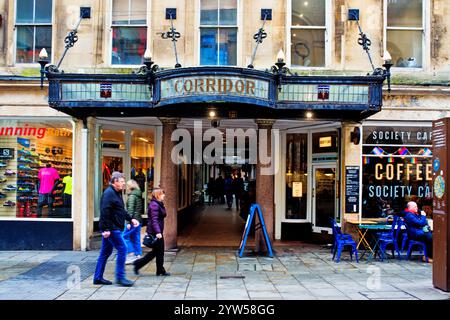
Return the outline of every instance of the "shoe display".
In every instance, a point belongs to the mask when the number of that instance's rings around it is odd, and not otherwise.
[[[34,162],[33,161],[33,160],[27,158],[21,157],[20,156],[17,160],[21,162],[30,163]]]
[[[104,279],[98,279],[100,280],[95,280],[94,279],[93,284],[98,285],[112,285],[112,282],[108,280]]]
[[[13,207],[17,204],[16,203],[10,200],[7,201],[3,203],[3,206],[8,207]]]
[[[15,191],[17,188],[16,187],[12,185],[9,185],[4,188],[3,189],[3,190],[8,191]]]
[[[20,155],[24,155],[27,156],[31,155],[31,152],[27,150],[21,149],[22,150],[18,150],[18,154]]]
[[[0,177],[0,183],[4,183],[7,182],[7,179],[3,177]]]
[[[5,198],[8,196],[5,194],[0,192],[0,200],[1,198]]]
[[[133,284],[133,282],[125,278],[124,279],[118,280],[117,283],[118,284],[122,286],[129,287],[131,287]]]
[[[29,171],[33,169],[28,165],[19,165],[17,166],[18,170],[25,171]]]
[[[11,176],[9,175],[15,175],[16,173],[9,169],[8,168],[5,172],[5,175]]]
[[[0,163],[0,168],[8,166],[4,163],[2,162],[0,162]]]

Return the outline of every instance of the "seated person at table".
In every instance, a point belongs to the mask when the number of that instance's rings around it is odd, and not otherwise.
[[[419,213],[418,207],[416,202],[412,201],[407,203],[407,207],[402,214],[404,218],[407,228],[408,235],[410,239],[420,241],[426,243],[427,254],[431,263],[432,261],[433,252],[432,239],[432,233],[429,226],[427,221],[425,212],[423,211]],[[426,259],[423,257],[424,261]]]

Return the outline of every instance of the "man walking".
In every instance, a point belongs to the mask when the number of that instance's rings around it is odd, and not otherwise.
[[[125,265],[127,250],[127,246],[123,238],[122,233],[125,224],[125,220],[130,221],[134,227],[138,227],[139,223],[136,219],[132,219],[125,209],[122,193],[126,185],[124,175],[119,172],[113,172],[111,176],[110,185],[104,192],[101,199],[100,209],[101,211],[99,226],[102,233],[102,244],[95,272],[93,284],[111,285],[112,282],[103,278],[103,276],[107,261],[112,252],[114,247],[118,250],[116,266],[116,282],[123,286],[132,286],[133,282],[125,278]]]

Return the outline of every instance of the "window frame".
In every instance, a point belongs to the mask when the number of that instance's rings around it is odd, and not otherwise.
[[[197,66],[229,66],[236,67],[241,65],[240,52],[241,47],[240,44],[242,39],[240,34],[241,24],[242,19],[239,14],[242,10],[241,6],[242,0],[236,0],[237,19],[235,25],[219,25],[221,24],[213,25],[201,25],[201,0],[197,0],[198,2],[198,16],[197,20],[198,26],[197,28],[198,32],[198,46],[197,44],[198,51]],[[202,29],[216,29],[219,35],[220,29],[236,29],[236,65],[225,65],[217,64],[211,65],[207,64],[203,65],[201,63],[201,33]],[[220,0],[215,0],[218,1],[218,8],[217,10],[218,14],[218,23],[220,19]],[[219,49],[219,45],[217,45],[217,55],[219,58]]]
[[[108,60],[108,66],[112,68],[135,68],[140,67],[143,63],[134,65],[130,64],[112,64],[113,40],[113,28],[131,28],[146,27],[147,38],[146,43],[146,49],[151,45],[150,36],[151,36],[150,31],[151,27],[149,21],[151,22],[151,11],[151,0],[146,0],[146,24],[113,24],[113,4],[114,0],[109,0],[109,22],[108,22],[110,34],[109,37],[109,44],[107,47],[108,57],[107,62]],[[130,5],[132,0],[128,0],[129,2],[129,13],[130,11]]]
[[[34,37],[33,42],[33,51],[35,50],[36,36],[36,27],[45,26],[51,27],[52,32],[51,39],[51,46],[50,64],[54,61],[55,52],[54,54],[55,33],[53,28],[55,21],[55,11],[56,1],[52,0],[51,19],[51,23],[18,23],[17,20],[17,0],[14,0],[14,32],[13,39],[14,43],[13,50],[13,64],[16,66],[28,66],[39,65],[38,61],[30,62],[17,62],[17,38],[18,28],[16,27],[21,27],[32,26],[34,29],[33,33]],[[33,0],[33,21],[36,13],[36,0]]]
[[[301,70],[323,70],[328,69],[331,65],[332,61],[331,42],[333,38],[332,36],[334,19],[333,10],[333,5],[332,0],[325,0],[325,26],[292,26],[292,2],[296,0],[287,0],[286,21],[286,35],[285,52],[287,64],[290,68],[293,68]],[[292,29],[297,30],[324,30],[325,34],[324,38],[325,44],[325,60],[323,66],[316,66],[308,67],[297,65],[292,65],[291,46]]]
[[[387,15],[388,0],[383,0],[383,52],[387,51],[387,30],[408,31],[422,31],[422,56],[421,67],[397,67],[393,66],[392,69],[397,72],[403,72],[419,71],[428,70],[430,65],[430,37],[431,23],[429,15],[431,14],[430,1],[428,0],[422,0],[422,27],[388,27],[387,22]]]

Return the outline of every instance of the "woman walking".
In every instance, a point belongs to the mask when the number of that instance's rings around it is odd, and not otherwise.
[[[147,233],[156,236],[157,240],[152,250],[143,257],[133,262],[135,275],[138,275],[140,269],[154,258],[156,257],[156,276],[169,276],[170,274],[164,268],[164,240],[163,236],[164,226],[164,220],[166,216],[166,211],[163,203],[165,196],[164,190],[160,188],[155,188],[152,193],[152,199],[149,205],[148,214],[149,216],[147,226]]]
[[[127,245],[127,251],[128,255],[127,259],[126,264],[131,264],[135,260],[142,256],[141,239],[141,227],[142,223],[143,203],[142,193],[138,184],[135,180],[129,180],[127,183],[127,192],[128,196],[127,203],[127,212],[135,219],[140,223],[138,227],[134,227],[129,224],[128,223],[124,232],[123,236]]]

